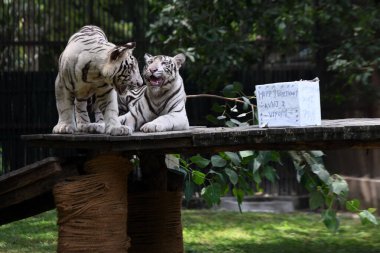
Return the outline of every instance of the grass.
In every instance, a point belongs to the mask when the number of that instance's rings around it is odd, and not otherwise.
[[[56,251],[56,240],[57,236],[56,215],[55,211],[51,211],[26,219],[1,226],[0,227],[0,253],[50,253]]]
[[[350,218],[343,218],[342,225],[339,233],[335,234],[329,233],[320,220],[320,215],[316,214],[299,213],[289,214],[238,213],[224,212],[196,211],[188,211],[184,213],[184,231],[185,245],[187,252],[195,253],[202,252],[214,253],[218,252],[229,253],[253,253],[257,252],[272,253],[330,253],[380,253],[380,226],[362,226],[359,220]]]
[[[270,253],[330,253],[380,253],[380,226],[362,226],[359,220],[346,217],[342,219],[342,225],[338,234],[329,233],[321,222],[318,214],[297,213],[289,214],[240,213],[232,212],[200,211],[190,211],[183,211],[184,242],[187,253],[253,253],[257,252]],[[52,211],[28,219],[0,226],[0,253],[36,253],[55,252],[57,231],[56,222],[56,213]]]

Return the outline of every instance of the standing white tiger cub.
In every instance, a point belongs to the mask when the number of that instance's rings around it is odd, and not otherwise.
[[[128,106],[129,112],[119,117],[121,123],[129,127],[131,132],[137,129],[144,132],[155,132],[175,130],[182,130],[190,128],[185,108],[186,96],[182,79],[179,73],[179,69],[185,61],[185,57],[182,53],[172,57],[160,55],[156,56],[145,54],[144,58],[146,63],[143,70],[143,77],[146,84],[138,90],[139,94],[137,96],[134,90],[128,91],[130,98],[124,97],[129,102]]]
[[[129,89],[134,86],[141,86],[143,82],[139,70],[137,61],[131,53],[135,47],[135,43],[128,43],[122,46],[116,46],[108,41],[106,36],[100,28],[95,26],[84,26],[78,32],[71,36],[65,49],[61,55],[59,61],[59,71],[55,83],[55,91],[56,101],[59,117],[58,123],[53,129],[53,133],[73,133],[77,131],[96,133],[105,133],[113,135],[126,135],[130,133],[128,127],[121,125],[118,119],[118,113],[117,94],[123,94]],[[87,99],[94,95],[96,96],[95,107],[102,113],[104,117],[105,124],[99,123],[91,123],[87,111]],[[76,118],[74,112],[74,102],[75,104]]]

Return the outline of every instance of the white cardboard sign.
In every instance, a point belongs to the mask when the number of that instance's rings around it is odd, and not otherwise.
[[[259,127],[295,126],[300,126],[321,125],[320,95],[319,86],[319,79],[317,78],[311,81],[300,81],[276,83],[260,85],[256,85],[256,94],[258,114],[259,123]]]

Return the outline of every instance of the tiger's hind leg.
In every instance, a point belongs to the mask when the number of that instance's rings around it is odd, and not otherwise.
[[[68,88],[67,81],[64,80],[58,75],[55,82],[55,88],[56,104],[58,112],[59,119],[57,125],[54,127],[52,132],[58,134],[70,134],[75,133],[77,129],[75,124],[74,111],[74,96]]]

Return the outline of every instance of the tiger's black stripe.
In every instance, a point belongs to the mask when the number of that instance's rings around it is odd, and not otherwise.
[[[82,70],[82,80],[83,82],[87,82],[87,78],[88,72],[90,68],[91,60],[90,61],[86,63]]]

